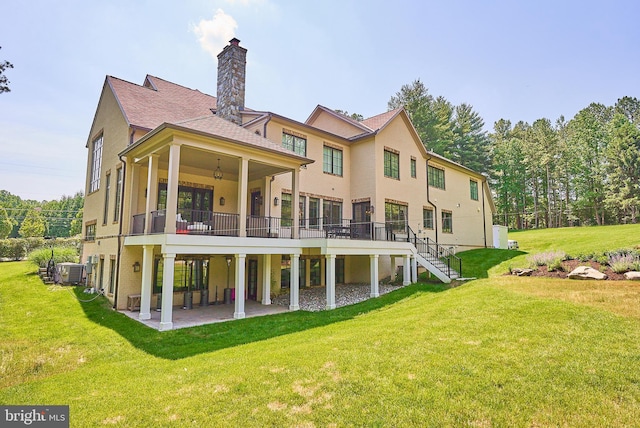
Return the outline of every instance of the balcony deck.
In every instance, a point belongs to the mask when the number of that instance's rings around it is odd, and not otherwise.
[[[314,218],[310,219],[301,219],[298,226],[299,238],[303,239],[316,238],[397,241],[397,227],[390,223],[357,222],[347,219],[333,221],[323,218]],[[238,214],[191,210],[178,212],[176,223],[176,234],[240,237]],[[291,239],[293,235],[292,219],[283,219],[275,217],[247,216],[246,221],[246,237]],[[151,226],[149,234],[165,234],[166,217],[164,209],[151,212]],[[133,215],[131,235],[145,235],[145,213]]]

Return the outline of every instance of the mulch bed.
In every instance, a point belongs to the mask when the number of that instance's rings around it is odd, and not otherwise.
[[[585,262],[578,260],[570,260],[562,262],[564,269],[563,271],[548,271],[546,266],[538,266],[538,269],[532,272],[531,276],[557,278],[567,278],[568,273],[569,273],[579,266],[590,266],[596,270],[601,271],[601,264],[594,261],[589,261]],[[607,275],[607,280],[625,280],[624,274],[621,274],[613,272],[610,267],[605,265],[606,270],[602,271]]]

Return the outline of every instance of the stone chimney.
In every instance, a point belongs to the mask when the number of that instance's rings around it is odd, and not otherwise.
[[[239,46],[240,40],[234,37],[218,56],[217,97],[217,116],[235,123],[241,126],[242,120],[241,113],[244,109],[245,93],[246,55],[247,50]]]

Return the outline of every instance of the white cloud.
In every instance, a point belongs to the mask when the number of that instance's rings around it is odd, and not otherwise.
[[[211,54],[215,58],[235,35],[238,24],[232,16],[225,13],[222,9],[218,9],[211,20],[201,20],[198,24],[194,26],[193,30],[197,37],[200,44],[203,49]]]

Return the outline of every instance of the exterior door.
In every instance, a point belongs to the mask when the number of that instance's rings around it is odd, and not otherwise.
[[[250,300],[257,300],[258,276],[258,261],[253,259],[248,259],[248,274],[247,297]]]
[[[258,189],[258,191],[252,191],[251,194],[250,215],[253,216],[260,216],[261,214],[260,210],[261,212],[262,198],[261,193]]]
[[[370,202],[353,203],[353,213],[351,229],[351,237],[358,239],[370,239],[372,226],[371,223],[371,207]]]

